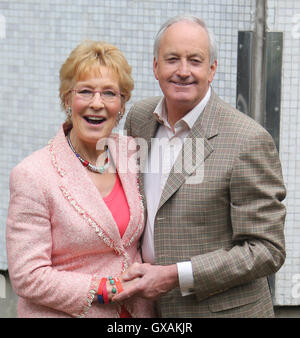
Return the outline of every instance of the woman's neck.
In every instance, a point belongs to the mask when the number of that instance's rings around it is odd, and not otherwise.
[[[84,159],[95,165],[103,165],[105,160],[105,156],[101,156],[103,157],[103,162],[100,156],[105,152],[105,148],[101,146],[99,150],[96,143],[91,143],[85,142],[79,139],[73,131],[72,129],[70,132],[70,139],[73,147],[78,154]]]

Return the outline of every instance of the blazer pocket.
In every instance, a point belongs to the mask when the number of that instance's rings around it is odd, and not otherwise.
[[[260,279],[240,286],[234,287],[221,293],[214,295],[208,299],[208,303],[210,311],[215,312],[223,311],[231,309],[256,302],[265,292],[261,292],[264,290],[264,280]]]

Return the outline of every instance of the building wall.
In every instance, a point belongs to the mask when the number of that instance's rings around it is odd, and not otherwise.
[[[59,69],[72,49],[85,39],[103,40],[115,44],[123,51],[132,67],[135,86],[131,101],[127,105],[128,109],[133,102],[148,96],[159,95],[160,91],[152,72],[152,49],[154,37],[159,27],[167,18],[181,13],[190,12],[200,15],[215,33],[219,44],[219,68],[214,84],[214,88],[222,98],[235,105],[236,87],[236,67],[237,61],[236,52],[238,31],[251,29],[254,10],[254,1],[244,0],[224,0],[186,1],[177,0],[157,1],[81,0],[72,1],[48,0],[0,0],[0,17],[5,19],[6,29],[4,34],[0,35],[0,65],[1,69],[0,92],[0,149],[1,153],[0,182],[1,195],[0,200],[0,269],[7,269],[4,238],[9,196],[8,182],[11,169],[27,155],[47,144],[48,140],[54,136],[59,126],[64,121],[64,113],[60,110],[58,97],[59,79]]]
[[[284,265],[276,275],[275,304],[280,305],[300,305],[300,182],[299,178],[300,170],[300,116],[299,112],[300,106],[300,2],[295,0],[268,0],[268,18],[267,22],[269,31],[278,31],[283,32],[283,56],[282,79],[281,110],[280,154],[287,191],[287,197],[285,201],[287,209],[287,214],[285,228],[287,258]]]

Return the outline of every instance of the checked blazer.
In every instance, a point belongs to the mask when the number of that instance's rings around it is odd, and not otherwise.
[[[177,158],[164,187],[155,220],[154,229],[155,264],[166,265],[188,260],[192,262],[195,290],[194,294],[182,297],[178,287],[160,298],[158,306],[162,317],[274,317],[274,312],[267,277],[279,270],[285,259],[284,223],[286,211],[282,202],[286,194],[279,157],[272,138],[267,131],[252,119],[224,102],[213,91],[208,103],[194,125],[188,137],[193,141],[203,139],[205,152],[194,150],[191,144],[182,147],[183,156]],[[134,105],[128,114],[125,126],[127,133],[137,139],[144,138],[151,148],[151,140],[155,135],[158,125],[153,112],[160,98],[156,97],[143,100]],[[189,179],[201,164],[204,169],[202,181],[190,184]],[[174,169],[183,158],[190,158],[191,165],[184,165],[181,173]],[[141,156],[141,163],[146,159]]]

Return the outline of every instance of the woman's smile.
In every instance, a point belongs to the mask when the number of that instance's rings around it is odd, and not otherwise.
[[[102,124],[102,123],[106,121],[106,118],[101,116],[86,115],[88,116],[83,116],[83,119],[89,124],[95,126],[95,125],[98,126]]]

